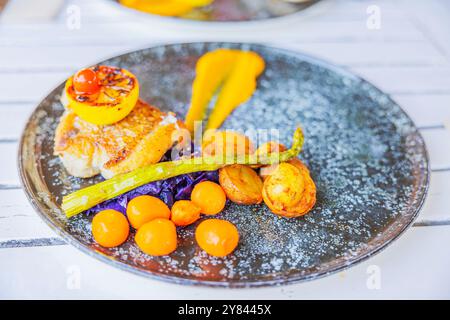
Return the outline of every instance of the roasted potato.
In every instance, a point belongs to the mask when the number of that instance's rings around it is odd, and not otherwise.
[[[249,138],[245,136],[235,132],[229,131],[207,131],[204,137],[204,140],[202,146],[202,152],[203,156],[223,156],[221,155],[232,156],[249,154],[254,152],[254,147],[252,143]]]
[[[263,185],[262,195],[265,203],[270,208],[272,212],[278,215],[289,218],[302,216],[311,210],[316,201],[316,188],[314,183],[310,176],[308,169],[297,159],[294,164],[288,163],[281,163],[275,168],[271,175],[266,178]]]
[[[262,202],[262,192],[263,184],[261,179],[254,170],[247,166],[237,164],[235,165],[227,166],[219,170],[219,181],[227,196],[233,202],[240,204],[257,204]]]

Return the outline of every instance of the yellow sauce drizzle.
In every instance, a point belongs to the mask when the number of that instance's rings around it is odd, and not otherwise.
[[[188,129],[193,132],[195,122],[203,119],[205,115],[209,102],[217,90],[221,87],[215,105],[207,123],[207,129],[216,129],[220,127],[223,122],[233,110],[246,101],[251,97],[256,88],[256,79],[263,72],[265,67],[265,63],[261,56],[254,52],[231,49],[218,49],[207,53],[201,57],[197,63],[196,70],[196,77],[193,84],[191,103],[185,122]]]

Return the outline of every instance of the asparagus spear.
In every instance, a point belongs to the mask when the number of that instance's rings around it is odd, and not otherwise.
[[[298,127],[294,134],[292,147],[284,152],[277,153],[273,153],[266,155],[245,155],[234,157],[201,157],[164,162],[137,169],[129,173],[118,175],[110,179],[77,191],[70,194],[64,197],[62,203],[62,208],[68,218],[72,217],[80,213],[89,209],[98,204],[111,199],[145,184],[159,180],[167,179],[176,176],[201,171],[212,171],[217,170],[227,165],[236,164],[247,164],[268,165],[280,162],[284,162],[296,156],[300,153],[304,140],[302,129]]]

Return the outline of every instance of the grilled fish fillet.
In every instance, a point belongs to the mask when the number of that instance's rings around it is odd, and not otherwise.
[[[69,110],[65,111],[56,130],[55,138],[54,153],[59,156],[68,172],[73,176],[86,178],[94,176],[100,173],[106,179],[110,178],[117,174],[128,172],[147,165],[159,162],[164,154],[175,142],[172,137],[176,137],[175,133],[183,128],[184,124],[176,119],[172,113],[168,114],[139,100],[130,114],[122,120],[111,125],[98,126],[85,121]]]

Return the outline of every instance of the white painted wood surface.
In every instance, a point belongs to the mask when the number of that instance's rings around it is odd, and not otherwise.
[[[445,0],[348,0],[324,1],[308,14],[278,20],[242,25],[219,25],[204,27],[197,24],[174,24],[158,18],[136,18],[109,5],[108,0],[70,0],[55,19],[40,22],[0,20],[0,165],[0,298],[207,298],[277,299],[282,298],[450,298],[450,251],[445,249],[450,240],[450,130],[445,125],[450,122],[450,2]],[[349,69],[369,80],[392,96],[409,114],[421,130],[429,149],[432,171],[430,191],[423,210],[414,226],[386,250],[365,262],[344,272],[313,282],[274,288],[243,290],[208,289],[179,286],[142,278],[113,268],[83,254],[63,242],[39,218],[28,203],[19,184],[16,160],[17,142],[27,117],[42,98],[76,69],[124,52],[159,44],[189,41],[244,41],[259,42],[304,52],[327,60]],[[367,7],[376,4],[381,10],[381,30],[371,30],[366,27]],[[66,8],[72,4],[81,10],[81,30],[72,30],[67,27]],[[381,271],[381,289],[367,287],[372,268]],[[80,275],[80,287],[74,279],[74,275]]]

